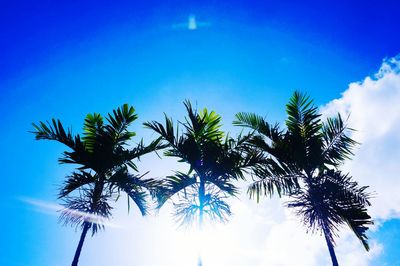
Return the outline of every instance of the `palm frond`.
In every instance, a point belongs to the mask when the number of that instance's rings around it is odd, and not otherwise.
[[[187,135],[193,136],[196,141],[206,140],[217,141],[221,140],[223,137],[223,132],[220,130],[221,126],[221,117],[213,111],[209,112],[205,107],[202,112],[198,113],[198,111],[192,108],[192,106],[190,102],[186,100],[184,103],[188,114],[188,118],[185,118],[186,123],[183,124],[187,131]]]
[[[129,213],[130,205],[129,200],[131,199],[139,209],[142,215],[142,216],[146,216],[148,213],[149,209],[147,200],[148,194],[144,191],[136,189],[137,190],[135,190],[127,188],[123,191],[129,196],[128,201],[128,211]]]
[[[94,194],[93,196],[94,191],[92,187],[92,189],[81,189],[78,196],[68,196],[63,199],[63,206],[65,207],[61,212],[59,219],[64,225],[79,226],[83,226],[85,221],[91,224],[92,234],[93,235],[98,232],[99,229],[104,229],[104,221],[108,220],[111,216],[111,212],[112,208],[108,203],[108,195],[103,194],[99,197],[97,199],[95,203],[93,202]]]
[[[112,114],[109,113],[107,118],[106,118],[110,125],[106,125],[105,129],[108,135],[113,139],[114,143],[118,143],[120,145],[125,145],[127,141],[137,134],[128,130],[129,125],[137,119],[137,114],[135,114],[135,110],[133,106],[129,106],[128,104],[125,104],[115,110],[114,109]]]
[[[205,185],[207,193],[203,197],[201,206],[199,201],[198,188],[198,184],[195,185],[186,189],[179,198],[178,203],[174,203],[175,210],[174,215],[176,222],[181,226],[190,226],[194,224],[201,226],[200,216],[202,216],[201,220],[211,222],[227,222],[230,215],[232,214],[229,205],[225,200],[227,198],[227,194],[223,192],[217,187],[212,184]]]
[[[366,191],[368,187],[366,186],[359,186],[358,183],[352,180],[351,176],[342,174],[340,171],[335,171],[331,170],[326,172],[326,177],[328,180],[336,185],[335,196],[336,201],[339,206],[336,210],[338,214],[347,224],[361,242],[366,250],[369,251],[368,239],[366,232],[368,228],[373,222],[367,211],[366,206],[371,206],[370,200],[371,194]]]
[[[61,198],[65,197],[72,192],[86,185],[94,183],[96,179],[92,174],[84,171],[80,171],[78,172],[73,172],[71,175],[67,176],[65,181],[61,189],[60,188],[59,196],[57,197]]]
[[[236,120],[232,123],[237,126],[247,127],[252,129],[271,140],[275,141],[279,140],[282,134],[282,132],[279,127],[278,123],[273,124],[275,125],[271,125],[261,116],[257,115],[253,113],[240,112],[235,115],[235,116],[237,120]]]
[[[157,193],[158,207],[159,208],[161,208],[167,200],[171,198],[174,195],[178,193],[195,184],[196,182],[196,177],[191,176],[187,174],[180,172],[175,172],[177,173],[173,176],[168,176],[163,180],[163,184],[159,188]]]
[[[247,192],[251,200],[252,199],[256,199],[257,202],[259,202],[262,196],[267,196],[272,197],[276,192],[280,198],[283,195],[289,195],[293,194],[293,192],[297,190],[299,185],[296,177],[290,176],[271,176],[267,177],[261,178],[251,183],[248,187]]]
[[[199,118],[203,124],[204,130],[203,134],[203,138],[209,140],[217,142],[221,140],[223,138],[224,134],[224,132],[220,130],[222,125],[221,123],[222,119],[220,115],[213,111],[209,112],[205,107],[199,114]]]
[[[83,139],[86,150],[90,152],[94,152],[95,147],[98,141],[98,137],[103,129],[103,119],[101,115],[97,113],[92,113],[94,114],[88,114],[85,119],[84,122],[84,135],[82,139]]]
[[[229,181],[229,177],[223,178],[225,177],[220,176],[219,178],[210,178],[206,180],[218,187],[220,191],[228,194],[232,196],[236,196],[238,193],[239,192],[237,187],[232,183]]]
[[[69,128],[66,132],[60,120],[52,119],[51,123],[47,121],[46,123],[40,121],[38,125],[33,123],[33,127],[37,130],[32,132],[35,136],[35,140],[54,140],[59,142],[65,145],[71,149],[71,151],[66,151],[63,153],[63,157],[59,158],[59,163],[76,164],[83,166],[81,169],[86,169],[90,168],[90,162],[89,155],[85,147],[84,143],[81,139],[79,135],[80,134],[73,136],[71,131]]]
[[[80,138],[79,135],[74,137],[70,129],[65,130],[60,120],[52,119],[51,123],[47,121],[46,123],[40,121],[38,124],[32,123],[35,130],[30,133],[35,134],[35,140],[54,140],[62,143],[72,149],[76,149],[76,142],[80,142]]]
[[[366,250],[367,251],[369,251],[369,247],[367,234],[366,233],[369,228],[369,225],[373,224],[371,217],[367,212],[367,208],[354,208],[347,210],[343,211],[343,216],[346,217],[346,221],[348,225],[356,236],[359,239]]]
[[[209,193],[205,195],[204,206],[205,206],[203,211],[204,213],[204,217],[210,221],[214,221],[221,222],[223,223],[228,221],[228,217],[231,216],[232,212],[231,212],[229,204],[225,201],[226,196],[220,193],[214,193]]]
[[[161,138],[156,138],[158,139],[154,140],[149,144],[148,145],[144,144],[143,140],[142,140],[138,143],[137,143],[135,147],[130,149],[120,149],[116,152],[113,154],[113,158],[112,160],[114,165],[120,165],[125,164],[135,171],[138,171],[136,164],[134,162],[135,159],[140,160],[141,156],[154,152],[156,152],[167,147],[167,145],[163,143]]]
[[[148,194],[147,191],[151,194],[155,195],[156,191],[160,185],[160,182],[151,178],[147,179],[142,178],[148,173],[141,175],[133,175],[129,173],[126,167],[122,167],[112,175],[107,181],[109,189],[111,193],[116,190],[119,197],[120,191],[125,192],[128,196],[128,213],[130,210],[130,199],[134,202],[139,209],[142,215],[144,216],[148,214],[149,207],[147,201]]]
[[[337,117],[332,118],[328,118],[326,122],[322,125],[323,149],[323,155],[324,163],[333,166],[337,166],[344,162],[346,159],[350,159],[353,154],[352,150],[358,143],[349,137],[348,134],[352,129],[348,128],[342,119],[340,114],[338,114]]]
[[[283,161],[277,159],[273,157],[268,158],[264,158],[261,163],[254,165],[252,168],[253,183],[249,186],[247,192],[250,198],[255,198],[259,202],[261,196],[273,196],[276,192],[280,198],[283,195],[290,195],[299,189],[299,179],[303,178],[302,174],[296,171],[297,169],[293,169]]]
[[[167,117],[167,115],[165,115],[165,127],[163,124],[156,121],[146,122],[143,125],[147,128],[151,129],[157,133],[166,141],[171,145],[174,146],[176,142],[175,139],[174,125],[172,119]]]
[[[256,136],[250,134],[243,136],[240,134],[236,140],[230,142],[231,146],[227,148],[229,156],[229,159],[233,154],[233,160],[236,164],[241,172],[245,171],[248,169],[253,168],[266,163],[267,157],[262,149],[258,149],[254,146],[249,146],[249,142],[252,145],[251,141]]]
[[[301,136],[304,138],[311,136],[317,133],[320,129],[320,114],[317,113],[318,108],[314,104],[312,99],[308,96],[297,91],[293,95],[286,106],[286,110],[288,117],[286,121],[286,125],[288,129],[292,134]]]
[[[370,196],[366,191],[367,187],[359,187],[355,181],[352,181],[350,176],[344,175],[338,171],[328,170],[321,174],[319,178],[312,181],[307,188],[296,194],[288,204],[289,207],[296,208],[297,213],[302,219],[305,225],[313,231],[323,230],[326,235],[331,242],[335,243],[334,238],[337,234],[340,225],[347,223],[363,244],[366,249],[368,249],[366,231],[372,222],[371,217],[367,214],[366,207],[370,205],[369,200]]]
[[[335,192],[337,197],[341,199],[344,203],[349,202],[356,203],[363,206],[370,206],[371,204],[370,202],[371,194],[367,192],[368,186],[359,186],[357,182],[351,179],[353,178],[347,174],[343,174],[341,171],[333,170],[327,170],[321,173],[321,178],[326,179],[326,182],[332,184],[332,186],[336,186]]]

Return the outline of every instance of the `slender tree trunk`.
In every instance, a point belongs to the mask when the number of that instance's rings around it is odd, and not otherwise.
[[[204,206],[205,188],[205,183],[204,181],[200,179],[199,194],[199,231],[200,235],[202,234],[203,220],[203,210]],[[198,264],[198,266],[202,266],[203,264],[202,265],[201,251],[199,251]],[[202,248],[201,246],[200,249]],[[203,244],[202,242],[201,244]]]
[[[329,238],[328,238],[326,229],[324,226],[323,230],[325,238],[328,248],[332,262],[332,266],[339,266],[334,249],[334,248],[333,244]]]
[[[199,227],[200,231],[202,230],[203,222],[203,212],[204,206],[205,188],[205,182],[201,180],[200,179],[199,192]]]
[[[103,191],[104,185],[104,175],[99,175],[99,179],[95,184],[93,192],[93,196],[91,206],[91,212],[89,213],[92,213],[96,211],[98,206],[97,207],[98,202],[100,199]],[[71,265],[72,266],[77,266],[78,264],[79,259],[80,255],[86,235],[91,226],[90,222],[85,221],[84,224],[79,242],[75,253],[73,261]]]
[[[83,244],[87,233],[90,228],[90,223],[86,222],[84,222],[84,226],[82,230],[81,236],[77,247],[73,261],[71,265],[72,266],[77,266],[78,264],[79,259]]]

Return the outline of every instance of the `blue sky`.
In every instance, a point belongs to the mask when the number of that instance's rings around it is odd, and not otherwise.
[[[282,121],[285,117],[284,106],[293,91],[299,89],[310,94],[319,106],[329,106],[332,100],[339,99],[339,104],[332,104],[338,111],[344,106],[362,108],[343,92],[352,92],[350,83],[361,81],[358,91],[368,91],[370,83],[362,81],[378,71],[384,58],[395,57],[400,51],[397,12],[400,6],[396,1],[368,1],[360,2],[282,1],[230,2],[204,1],[200,4],[189,1],[165,1],[140,3],[129,1],[116,4],[106,1],[65,2],[59,1],[9,1],[0,7],[0,83],[1,137],[3,150],[2,161],[2,186],[5,190],[1,206],[2,249],[7,256],[0,257],[0,265],[64,265],[70,262],[79,236],[73,229],[60,226],[54,211],[37,208],[20,199],[26,198],[56,203],[57,188],[70,168],[57,165],[57,159],[64,148],[56,143],[37,142],[33,140],[31,123],[56,117],[79,133],[84,116],[90,112],[106,113],[126,102],[134,105],[139,115],[139,122],[161,118],[164,112],[176,118],[182,117],[183,111],[182,101],[187,98],[222,114],[225,129],[237,132],[231,125],[235,112],[250,111],[265,115],[272,121]],[[382,225],[370,235],[381,251],[363,265],[400,265],[400,258],[394,250],[399,244],[399,211],[392,206],[387,212],[374,212]],[[162,233],[156,218],[141,219],[136,213],[126,217],[123,206],[115,219],[139,224],[131,233],[140,236],[129,240],[131,245],[143,253],[153,248],[158,238],[155,232]],[[114,250],[125,234],[110,230],[86,242],[82,256],[87,265],[99,265],[108,261],[95,250]],[[395,136],[400,130],[394,126],[400,119],[393,115],[392,123],[383,125],[388,130],[375,138],[362,136],[365,141],[365,149],[360,149],[359,158],[369,159],[367,151],[373,150],[387,155],[392,143],[399,144]],[[376,79],[375,87],[382,88],[382,95],[374,102],[380,111],[390,99],[395,99],[391,106],[396,105],[398,87],[390,83],[392,75]],[[171,170],[167,163],[152,158],[142,163],[155,175],[165,175]],[[258,206],[242,197],[241,211],[253,210],[262,219],[269,219],[268,212],[257,209],[272,207],[266,202]],[[390,172],[377,184],[395,182],[389,174],[398,169],[388,158],[375,158],[375,163]],[[173,27],[186,22],[191,14],[195,15],[198,22],[207,22],[206,26],[193,30]],[[138,123],[133,128],[147,140],[153,136]],[[138,255],[136,265],[159,265]],[[390,189],[382,186],[373,191],[388,198]],[[364,109],[350,109],[361,122]],[[358,177],[361,183],[372,186],[368,181],[377,179]],[[358,99],[368,104],[368,97],[361,93]],[[232,226],[238,225],[242,218],[238,215]],[[169,215],[165,211],[161,219],[167,219]],[[249,233],[256,229],[247,224]],[[120,251],[119,256],[124,258],[128,254]],[[270,227],[271,235],[279,229]],[[351,167],[359,166],[360,162],[356,160]],[[324,242],[318,242],[321,246],[325,253]],[[277,215],[287,215],[270,210]],[[264,238],[255,243],[265,243]],[[397,114],[397,107],[390,112]],[[398,72],[393,70],[394,79]],[[151,231],[150,225],[157,228]],[[313,265],[306,261],[304,265]]]

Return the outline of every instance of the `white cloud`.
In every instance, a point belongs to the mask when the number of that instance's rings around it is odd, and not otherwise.
[[[351,83],[348,89],[343,93],[341,98],[332,101],[323,108],[323,112],[328,116],[339,112],[345,115],[350,115],[349,126],[357,130],[353,135],[354,139],[361,143],[355,153],[354,159],[345,165],[344,169],[349,172],[363,185],[369,185],[371,190],[376,194],[372,202],[371,213],[375,219],[388,219],[400,216],[400,194],[397,190],[400,186],[400,166],[399,161],[400,153],[400,57],[384,60],[379,72],[372,77],[367,77],[361,82]]]
[[[358,239],[349,231],[343,229],[344,235],[343,233],[337,242],[336,254],[341,265],[366,266],[370,265],[371,260],[379,256],[382,252],[384,248],[382,244],[374,240],[370,241],[370,249],[367,253],[364,248],[360,243]]]
[[[297,265],[301,266],[318,265],[324,265],[320,262],[325,262],[329,255],[324,245],[324,240],[320,235],[308,234],[306,232],[306,228],[302,226],[298,219],[291,214],[292,213],[285,209],[285,217],[284,221],[273,224],[268,234],[265,246],[265,257],[259,265],[264,266],[270,265],[283,266]]]

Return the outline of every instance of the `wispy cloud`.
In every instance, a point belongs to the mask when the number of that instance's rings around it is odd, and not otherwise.
[[[52,215],[58,215],[59,212],[63,211],[67,211],[68,215],[82,218],[89,222],[98,224],[113,228],[120,228],[121,226],[115,223],[110,222],[108,219],[102,216],[88,213],[71,209],[65,208],[64,206],[57,204],[41,200],[25,197],[19,197],[19,200],[29,205],[34,206],[36,211],[47,214]]]

